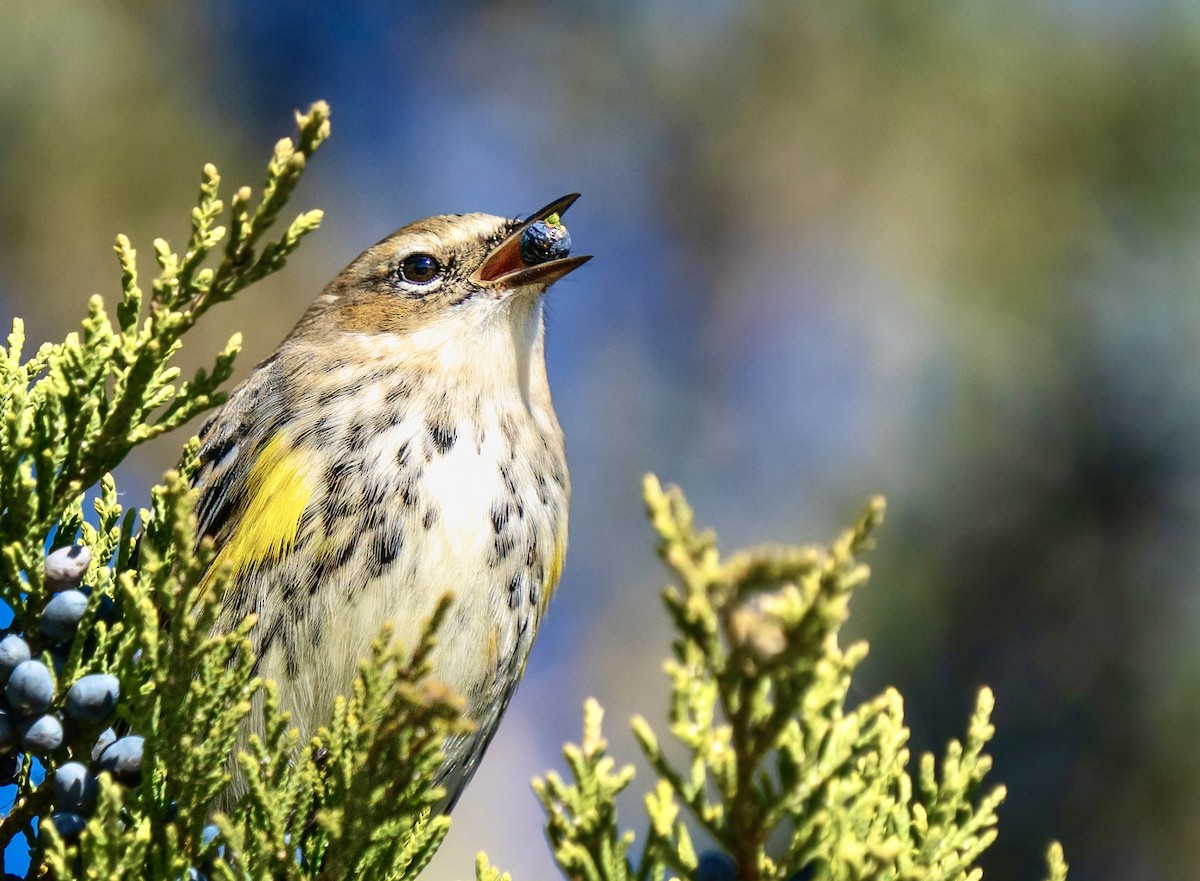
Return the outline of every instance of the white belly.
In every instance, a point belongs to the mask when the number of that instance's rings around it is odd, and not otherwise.
[[[486,726],[502,709],[530,650],[550,585],[551,558],[561,552],[566,530],[566,490],[542,473],[550,466],[515,450],[544,452],[535,423],[518,424],[516,439],[511,418],[502,426],[498,413],[480,412],[473,424],[460,425],[453,444],[444,449],[431,440],[425,415],[410,417],[378,434],[363,447],[362,472],[371,489],[368,508],[335,522],[322,538],[329,547],[340,542],[355,549],[316,593],[307,613],[286,622],[284,638],[268,645],[259,671],[281,683],[281,700],[307,737],[328,720],[336,695],[348,693],[359,664],[387,621],[393,627],[394,640],[412,648],[441,596],[452,594],[452,604],[439,632],[430,673],[465,698],[467,714]],[[373,578],[368,560],[377,541],[394,541],[395,557]],[[362,530],[361,521],[376,525]]]

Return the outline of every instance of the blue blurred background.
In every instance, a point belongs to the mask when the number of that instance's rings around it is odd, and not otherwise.
[[[553,877],[528,779],[558,765],[561,742],[578,736],[581,701],[593,694],[605,704],[614,753],[635,759],[626,719],[636,711],[661,720],[667,632],[657,595],[663,582],[641,514],[639,480],[648,469],[682,485],[725,545],[829,539],[875,491],[892,505],[850,630],[873,644],[858,686],[863,697],[893,683],[905,693],[916,747],[937,748],[961,731],[979,685],[997,690],[996,779],[1009,785],[999,841],[983,861],[989,878],[1037,878],[1047,840],[1061,837],[1078,879],[1188,878],[1200,875],[1200,593],[1200,347],[1200,7],[1166,0],[1021,0],[948,4],[932,0],[547,2],[155,3],[41,1],[0,7],[0,321],[23,315],[33,340],[56,339],[79,323],[87,294],[119,290],[111,239],[126,231],[148,259],[153,236],[182,241],[202,162],[216,161],[229,185],[256,183],[273,140],[289,130],[291,110],[323,97],[333,105],[334,133],[302,183],[294,208],[325,207],[326,222],[281,275],[211,316],[189,340],[184,361],[198,366],[236,329],[247,333],[242,372],[270,351],[325,282],[363,248],[406,221],[440,212],[526,213],[567,191],[585,194],[568,218],[577,251],[598,257],[552,293],[549,365],[575,480],[571,550],[562,586],[517,698],[427,878],[469,878],[479,848],[520,881]],[[179,452],[181,435],[141,451],[119,479],[132,506]],[[621,804],[628,824],[642,832],[640,797]]]

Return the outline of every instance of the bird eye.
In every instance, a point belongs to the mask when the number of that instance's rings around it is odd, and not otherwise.
[[[399,273],[402,279],[410,283],[425,284],[435,279],[441,274],[442,266],[435,258],[427,254],[413,254],[403,259],[399,266]]]

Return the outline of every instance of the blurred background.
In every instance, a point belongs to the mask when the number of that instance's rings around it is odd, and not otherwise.
[[[324,207],[327,221],[280,275],[209,317],[187,343],[186,364],[201,365],[236,329],[246,332],[242,374],[273,348],[322,285],[365,246],[415,217],[448,212],[527,213],[567,191],[585,194],[568,218],[577,251],[598,257],[552,293],[548,360],[574,478],[571,549],[561,589],[516,699],[427,879],[469,879],[477,849],[522,881],[555,877],[528,779],[560,764],[561,742],[577,738],[584,697],[600,698],[615,755],[636,759],[626,721],[635,711],[662,720],[668,634],[657,596],[664,582],[641,511],[639,481],[648,469],[682,485],[726,549],[764,541],[827,541],[878,491],[891,505],[850,630],[873,645],[857,686],[864,697],[892,684],[904,692],[916,747],[937,749],[962,732],[979,685],[997,691],[996,781],[1008,784],[999,840],[983,861],[988,878],[1039,879],[1047,841],[1061,838],[1077,879],[1193,878],[1200,874],[1200,551],[1200,8],[1188,0],[1013,0],[1009,2],[708,0],[288,3],[12,2],[0,6],[0,325],[21,314],[35,343],[77,327],[88,294],[120,290],[112,238],[125,231],[148,262],[154,235],[182,243],[203,161],[217,162],[227,185],[258,184],[272,142],[290,131],[292,110],[322,97],[333,105],[334,133],[303,181],[292,208]],[[119,478],[127,504],[138,505],[185,440],[178,435],[141,451]],[[640,794],[622,804],[626,822],[642,834]]]

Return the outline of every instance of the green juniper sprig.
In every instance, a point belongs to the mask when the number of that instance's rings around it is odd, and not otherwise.
[[[153,243],[159,270],[147,299],[139,283],[137,255],[126,236],[118,236],[115,248],[122,275],[122,294],[111,318],[100,296],[92,296],[81,330],[23,360],[24,330],[18,318],[0,355],[0,599],[13,613],[12,633],[22,634],[49,667],[57,668],[56,713],[70,684],[91,673],[115,674],[122,686],[115,715],[102,721],[68,719],[64,742],[40,758],[48,773],[68,759],[86,762],[99,730],[114,721],[149,737],[144,757],[151,783],[125,792],[102,775],[98,804],[80,847],[85,857],[136,865],[141,850],[131,843],[155,839],[167,809],[197,820],[223,779],[223,768],[243,706],[256,687],[244,655],[245,628],[224,637],[209,637],[215,613],[212,600],[200,602],[195,585],[211,558],[210,549],[196,547],[186,475],[195,465],[195,443],[185,453],[183,470],[154,491],[150,510],[123,510],[110,472],[137,445],[177,427],[224,400],[217,387],[230,377],[241,338],[235,335],[209,368],[182,382],[173,361],[182,337],[208,309],[282,266],[302,237],[319,226],[321,211],[300,213],[277,240],[262,245],[314,152],[330,132],[328,106],[319,102],[297,117],[298,135],[277,143],[260,201],[251,211],[252,191],[244,186],[233,197],[228,227],[215,223],[224,210],[216,167],[205,165],[187,249],[177,255],[163,239]],[[38,629],[38,618],[53,592],[65,586],[46,581],[44,549],[79,545],[86,568],[73,581],[91,591],[75,638],[60,647]],[[0,848],[22,832],[32,837],[32,820],[54,809],[51,779],[34,788],[31,757],[26,755],[15,778],[17,793],[13,808],[0,821]],[[45,823],[38,844],[61,878],[69,876],[55,822]],[[93,522],[83,516],[84,491],[97,484]],[[169,830],[179,846],[190,846],[197,835],[176,825]],[[124,832],[114,839],[109,819],[121,815]],[[227,247],[215,266],[206,265],[223,241]]]
[[[563,753],[577,785],[568,785],[553,771],[534,782],[534,790],[547,812],[547,837],[556,860],[568,878],[580,881],[629,881],[632,877],[628,850],[633,841],[633,833],[623,833],[618,829],[615,797],[632,781],[634,774],[632,767],[615,768],[614,760],[606,754],[607,744],[601,733],[602,709],[596,700],[589,700],[584,707],[584,737],[581,745],[567,744]]]
[[[153,244],[158,273],[144,294],[135,250],[123,235],[116,242],[123,291],[111,317],[99,295],[92,298],[81,330],[23,360],[24,332],[18,319],[0,355],[0,599],[14,614],[10,629],[57,680],[48,713],[66,720],[62,742],[35,754],[0,731],[0,757],[22,756],[12,775],[17,788],[13,808],[0,819],[0,849],[22,834],[32,843],[30,877],[175,879],[328,878],[408,879],[419,873],[445,835],[449,820],[431,815],[440,793],[431,783],[443,740],[464,730],[453,697],[423,681],[443,605],[410,655],[382,636],[332,723],[305,746],[279,707],[274,686],[258,679],[248,638],[253,615],[226,633],[216,630],[225,572],[208,573],[215,555],[210,542],[197,543],[190,478],[197,466],[198,443],[188,442],[178,471],[169,473],[144,510],[124,510],[109,472],[135,447],[224,402],[219,386],[230,377],[241,338],[235,335],[210,365],[185,382],[172,362],[182,338],[208,310],[283,266],[303,237],[319,226],[321,211],[302,212],[274,239],[270,233],[314,152],[330,133],[329,109],[320,101],[297,117],[297,136],[277,142],[259,201],[246,186],[236,191],[225,209],[216,167],[205,165],[186,249],[177,253],[161,238]],[[89,673],[114,677],[113,706],[93,719],[72,718],[63,695]],[[60,644],[39,629],[47,600],[77,587],[88,599],[70,640]],[[54,779],[59,768],[72,763],[94,787],[94,805],[64,809]],[[81,557],[68,585],[47,577],[45,550],[76,546]],[[230,761],[235,752],[249,791],[224,813],[213,814],[214,801],[230,781]],[[133,762],[101,772],[93,748],[125,742]],[[263,707],[263,733],[243,741],[243,722],[257,704]],[[84,517],[84,492],[95,485],[94,516]],[[34,762],[45,768],[45,782],[34,785]]]
[[[586,705],[583,744],[564,749],[571,782],[552,772],[535,782],[553,855],[564,875],[574,881],[662,881],[666,876],[782,881],[800,876],[815,881],[870,878],[977,880],[977,859],[994,840],[1003,787],[984,788],[992,760],[983,752],[991,737],[992,693],[982,690],[964,742],[952,741],[940,763],[928,755],[921,757],[915,782],[911,777],[901,697],[893,689],[851,707],[846,704],[854,669],[867,653],[865,642],[842,648],[837,636],[849,613],[849,599],[868,577],[860,559],[883,515],[883,500],[873,499],[857,523],[826,548],[764,548],[720,557],[713,534],[696,530],[691,511],[678,488],[665,491],[652,476],[646,479],[645,498],[661,555],[680,583],[663,594],[676,637],[666,669],[671,682],[669,732],[684,760],[673,760],[646,719],[635,717],[632,730],[658,782],[645,799],[649,825],[639,856],[631,856],[634,834],[618,825],[614,798],[634,780],[633,767],[616,768],[600,731],[601,711],[593,700]],[[1061,848],[1055,843],[1049,853],[1049,878],[1065,879]],[[698,830],[720,850],[699,855],[694,836]],[[483,881],[494,871],[483,859],[476,874]]]
[[[297,117],[298,137],[277,143],[261,201],[250,211],[251,189],[242,186],[231,200],[229,227],[214,225],[225,205],[218,195],[220,179],[215,166],[205,166],[187,250],[177,255],[162,238],[153,243],[159,270],[147,305],[140,285],[136,253],[126,236],[118,236],[115,247],[122,272],[122,292],[114,325],[99,294],[91,298],[81,332],[69,334],[61,344],[45,344],[23,363],[24,324],[17,318],[0,355],[0,563],[0,599],[11,607],[20,625],[29,626],[28,611],[43,595],[43,543],[56,524],[55,545],[64,544],[82,524],[82,493],[114,469],[136,445],[178,427],[224,400],[217,389],[230,375],[242,340],[235,334],[207,371],[202,369],[189,381],[179,382],[180,371],[172,362],[183,336],[208,309],[283,266],[302,238],[320,224],[320,210],[298,215],[279,239],[259,248],[306,167],[308,158],[330,133],[328,108],[322,101]],[[222,241],[227,242],[223,259],[214,268],[203,265]],[[89,578],[109,563],[111,555],[94,554]]]

